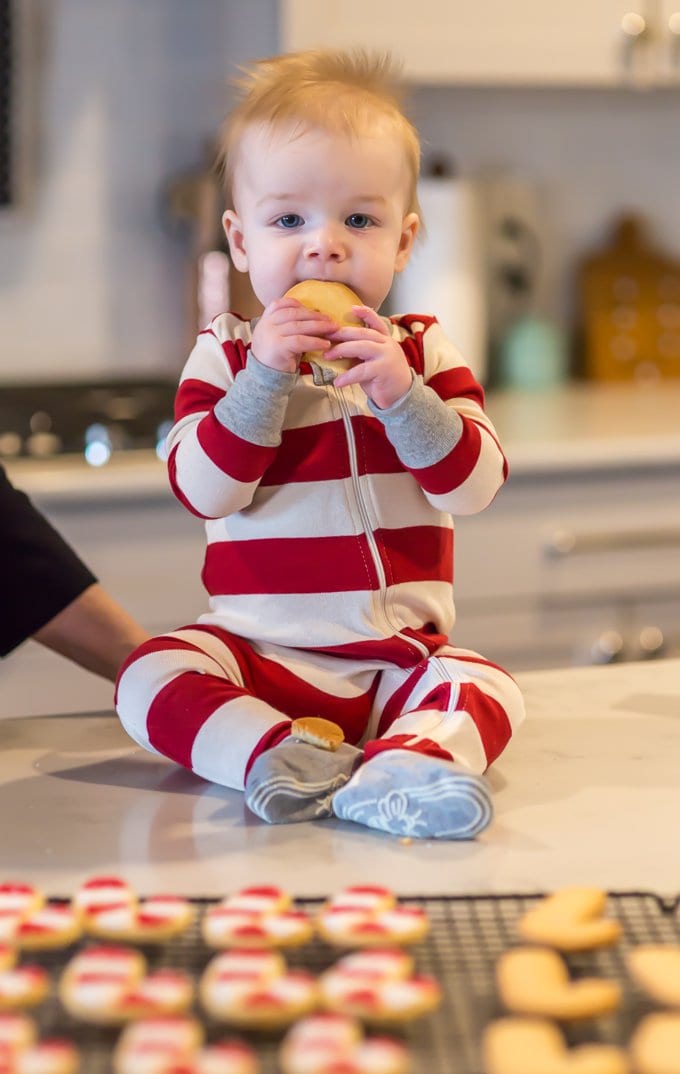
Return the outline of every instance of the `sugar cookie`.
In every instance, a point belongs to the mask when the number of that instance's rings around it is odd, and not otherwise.
[[[560,890],[548,896],[527,912],[518,923],[518,931],[523,940],[533,943],[545,944],[566,952],[587,950],[615,944],[622,934],[620,922],[602,917],[606,904],[607,894],[598,888],[571,886]]]
[[[440,1004],[442,990],[432,977],[413,975],[413,960],[401,949],[357,951],[343,957],[320,977],[319,984],[322,1007],[331,1012],[358,1018],[370,1024],[390,1024],[412,1020],[430,1012]]]
[[[18,932],[22,922],[37,912],[44,906],[45,900],[44,895],[36,888],[28,884],[7,882],[0,885],[0,943],[16,943]]]
[[[634,946],[626,955],[626,964],[631,975],[638,985],[656,1002],[670,1007],[680,1007],[680,946],[655,944]]]
[[[636,1026],[629,1043],[629,1049],[636,1074],[676,1074],[680,1067],[680,1014],[673,1012],[655,1012],[645,1016]]]
[[[629,1064],[622,1049],[608,1044],[590,1043],[569,1048],[561,1031],[554,1023],[542,1019],[506,1017],[489,1024],[483,1033],[483,1049],[484,1067],[487,1074],[628,1074]]]
[[[0,948],[0,1012],[12,1012],[35,1006],[43,1001],[49,991],[50,981],[48,973],[43,967],[36,965],[16,965],[16,950],[2,944]]]
[[[188,975],[179,970],[163,969],[147,974],[146,961],[139,952],[125,947],[89,947],[80,952],[67,964],[59,983],[59,994],[62,1003],[68,1012],[79,1019],[96,1024],[121,1024],[132,1019],[185,1013],[191,1002],[193,993],[192,983]]]
[[[92,908],[85,917],[85,929],[89,935],[114,942],[151,944],[163,943],[187,930],[195,915],[194,907],[187,899],[169,895],[157,895],[145,899],[138,904],[103,905]]]
[[[383,1074],[406,1074],[409,1067],[409,1052],[402,1042],[383,1037],[364,1037],[360,1023],[354,1019],[336,1015],[322,1014],[309,1016],[295,1024],[286,1035],[280,1050],[280,1061],[283,1074]]]
[[[16,924],[13,941],[21,950],[34,951],[50,949],[68,946],[81,937],[83,929],[81,917],[71,903],[55,902],[46,903],[23,916]]]
[[[284,297],[292,297],[311,310],[316,310],[328,315],[340,326],[362,325],[362,323],[352,312],[352,306],[365,304],[352,290],[344,284],[330,281],[306,280],[291,287]],[[346,358],[332,361],[325,360],[321,351],[313,351],[302,354],[302,359],[312,364],[315,383],[320,384],[332,382],[337,374],[356,365],[357,359]]]
[[[113,1060],[113,1074],[215,1074],[257,1074],[258,1066],[254,1053],[249,1046],[239,1041],[227,1040],[205,1046],[203,1028],[195,1018],[185,1017],[147,1019],[129,1024],[122,1032],[114,1051]]]
[[[421,908],[398,905],[393,894],[386,887],[349,887],[332,897],[322,909],[317,919],[317,926],[320,936],[330,944],[343,947],[366,947],[392,945],[410,945],[418,942],[426,936],[429,930],[429,922],[426,914]]]
[[[290,897],[279,888],[271,887],[245,889],[208,908],[204,914],[201,923],[201,933],[206,944],[212,948],[245,947],[260,948],[297,946],[310,940],[314,931],[311,917],[303,911],[292,909]]]
[[[344,733],[338,725],[329,720],[319,717],[302,717],[293,720],[291,724],[291,735],[294,737],[328,751],[335,752],[344,740]]]
[[[570,979],[566,964],[559,954],[551,949],[529,946],[513,948],[504,952],[496,963],[496,977],[499,994],[507,1009],[518,1014],[536,1015],[561,1020],[575,1020],[603,1015],[616,1009],[621,1003],[621,989],[616,982],[598,978]]]
[[[117,908],[123,906],[134,906],[138,899],[129,884],[119,876],[92,876],[80,885],[74,897],[74,906],[86,915],[107,908]]]
[[[283,1027],[315,1009],[318,1003],[318,990],[316,980],[311,974],[299,971],[289,971],[283,958],[278,952],[251,950],[231,950],[215,956],[205,969],[200,982],[200,997],[205,1010],[216,1019],[233,1025],[257,1029],[270,1029]]]

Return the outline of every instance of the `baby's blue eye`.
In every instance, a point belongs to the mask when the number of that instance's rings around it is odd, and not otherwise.
[[[277,219],[276,224],[285,229],[293,229],[301,225],[303,219],[297,214],[290,213],[284,215]]]
[[[371,226],[372,222],[370,217],[363,213],[354,213],[347,218],[346,223],[349,227],[357,229],[364,229]]]

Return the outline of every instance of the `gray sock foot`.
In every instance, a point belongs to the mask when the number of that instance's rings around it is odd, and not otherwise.
[[[454,763],[403,750],[387,750],[376,755],[359,768],[352,778],[333,798],[333,812],[337,817],[394,834],[420,838],[453,839],[472,839],[487,827],[494,814],[489,790],[483,777],[471,774]]]
[[[245,801],[252,812],[269,823],[285,823],[318,819],[332,815],[331,799],[334,793],[346,783],[361,759],[363,753],[357,748],[343,742],[336,751],[327,751],[299,740],[288,739],[260,755],[253,764],[245,783]]]

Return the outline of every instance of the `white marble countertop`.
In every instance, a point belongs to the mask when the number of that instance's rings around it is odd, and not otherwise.
[[[380,881],[403,895],[430,895],[540,892],[570,883],[596,884],[611,891],[648,890],[671,896],[680,892],[680,845],[673,832],[680,810],[680,659],[606,667],[533,672],[518,677],[528,704],[529,719],[490,775],[496,806],[496,820],[477,842],[411,842],[335,820],[299,825],[268,826],[247,812],[240,794],[204,782],[130,742],[112,715],[0,720],[0,851],[5,879],[30,879],[52,894],[68,894],[90,874],[121,872],[142,892],[172,891],[192,896],[220,896],[247,883],[278,883],[299,896],[321,896],[350,883]]]
[[[617,469],[639,466],[677,466],[680,462],[680,382],[668,381],[662,384],[620,385],[574,384],[545,391],[500,391],[487,394],[487,409],[497,428],[514,477],[571,472],[597,468]],[[151,450],[115,454],[106,466],[94,469],[78,456],[6,462],[10,477],[27,492],[44,500],[87,497],[93,503],[103,499],[142,496],[171,497],[165,466]]]

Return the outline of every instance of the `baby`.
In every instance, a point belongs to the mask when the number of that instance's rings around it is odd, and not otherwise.
[[[116,709],[133,739],[212,781],[245,791],[246,804],[272,824],[334,816],[401,836],[470,839],[487,827],[493,812],[484,772],[502,751],[525,713],[514,679],[482,656],[449,643],[453,625],[453,516],[485,509],[503,483],[508,469],[492,424],[483,410],[483,391],[433,316],[417,313],[387,319],[378,313],[396,274],[406,266],[418,229],[419,139],[400,107],[389,59],[360,52],[323,51],[281,56],[254,64],[240,84],[240,98],[225,129],[222,148],[230,205],[223,222],[235,268],[248,274],[265,312],[252,322],[226,311],[201,332],[181,377],[168,445],[170,482],[181,503],[206,523],[207,547],[202,575],[211,609],[194,624],[142,644],[121,669]],[[304,280],[340,282],[358,294],[355,325],[343,326],[285,293]],[[346,742],[333,753],[290,736],[292,718],[321,715],[342,727]],[[334,380],[318,380],[301,356],[314,350],[344,366]]]

